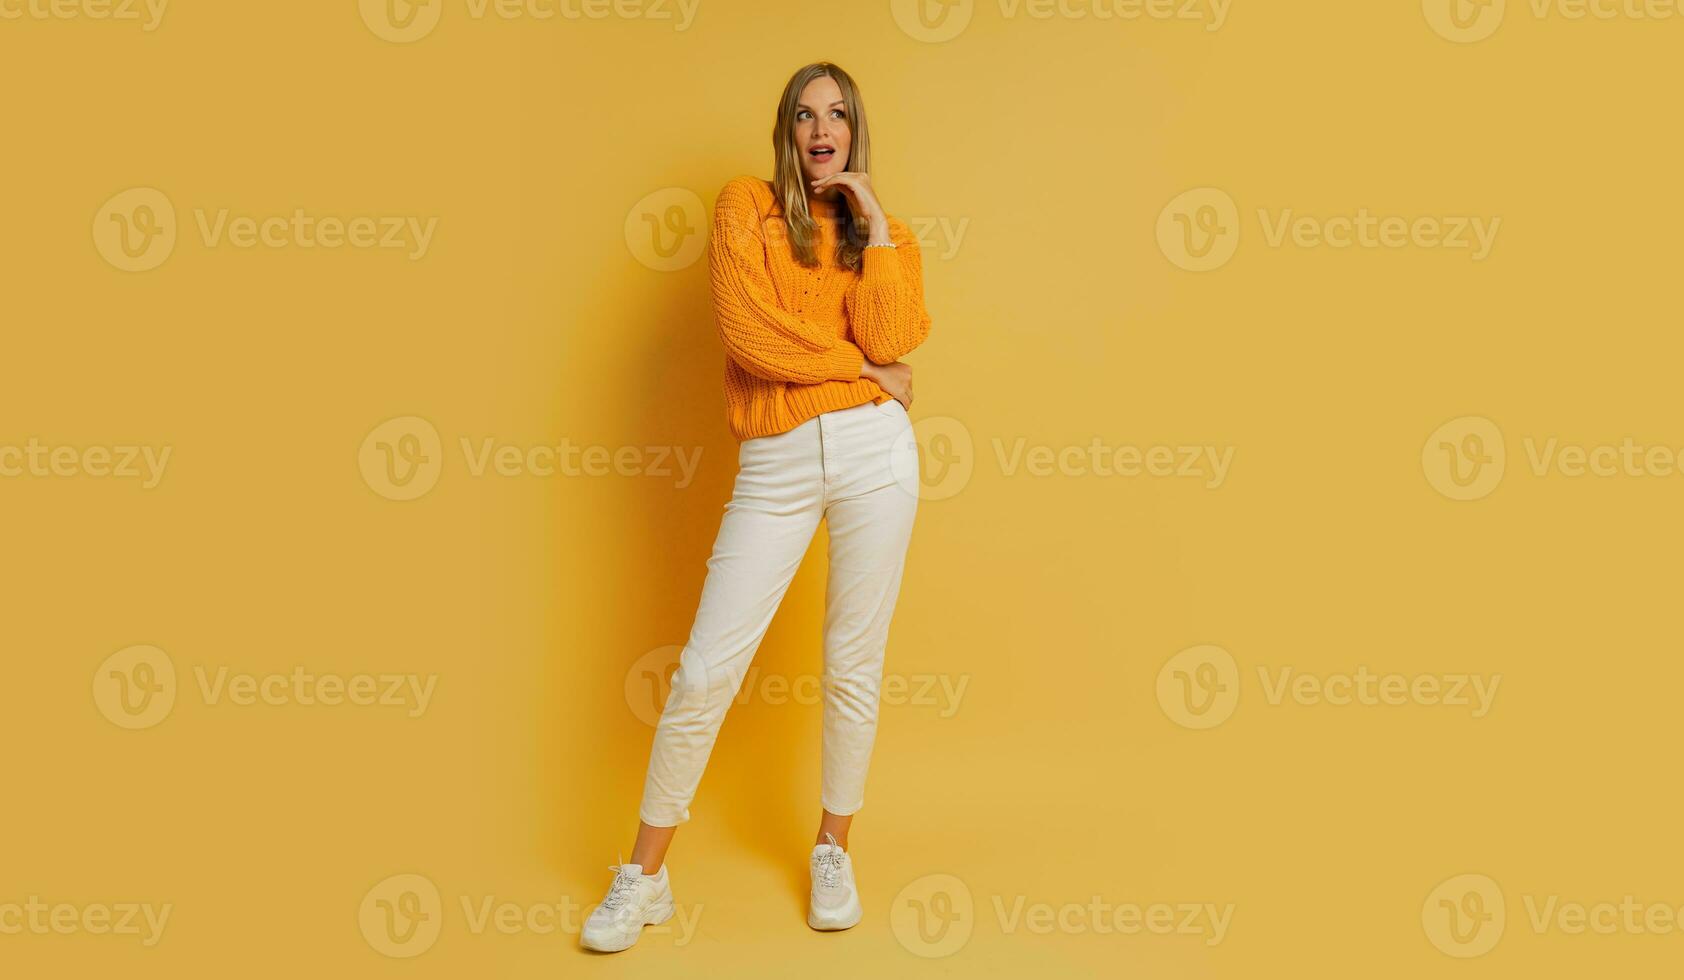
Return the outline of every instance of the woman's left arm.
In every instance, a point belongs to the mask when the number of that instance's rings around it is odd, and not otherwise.
[[[887,221],[893,247],[873,246],[864,248],[860,277],[850,289],[846,303],[854,341],[870,361],[881,364],[897,361],[920,345],[930,335],[931,319],[924,305],[920,247],[916,239],[902,222],[892,218]]]

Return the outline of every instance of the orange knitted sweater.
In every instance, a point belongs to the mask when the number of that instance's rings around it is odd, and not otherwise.
[[[781,208],[769,181],[741,175],[727,183],[717,198],[709,244],[709,265],[716,324],[725,349],[725,386],[728,422],[737,441],[784,432],[821,413],[891,398],[873,381],[859,377],[865,359],[881,364],[899,360],[926,339],[932,322],[924,307],[919,246],[904,223],[891,216],[888,221],[894,248],[866,247],[858,273],[839,266],[834,255],[839,232],[836,204],[809,201],[811,212],[819,227],[819,267],[811,270],[795,262]]]

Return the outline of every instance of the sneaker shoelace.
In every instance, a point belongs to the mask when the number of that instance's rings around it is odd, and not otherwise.
[[[844,853],[833,836],[827,832],[824,835],[829,848],[816,857],[819,870],[820,884],[825,887],[834,887],[838,884],[840,871],[844,862]]]
[[[623,863],[615,866],[610,866],[610,870],[616,873],[608,894],[602,904],[605,909],[618,910],[631,895],[641,875]]]

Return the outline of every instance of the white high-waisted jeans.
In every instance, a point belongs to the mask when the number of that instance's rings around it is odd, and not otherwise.
[[[917,450],[910,419],[897,400],[822,413],[787,432],[744,440],[739,449],[739,468],[708,565],[698,609],[655,734],[639,816],[650,826],[674,826],[690,819],[689,810],[722,720],[822,518],[829,529],[829,566],[823,634],[823,743],[821,805],[836,815],[852,814],[860,807],[876,730],[885,647],[917,504]]]

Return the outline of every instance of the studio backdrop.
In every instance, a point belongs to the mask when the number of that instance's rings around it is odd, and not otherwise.
[[[623,0],[323,0],[286,4],[0,0],[5,151],[0,168],[0,511],[5,805],[0,808],[0,972],[8,976],[1246,976],[1644,976],[1678,963],[1684,868],[1675,845],[1681,446],[1677,338],[1679,10],[1654,2],[1115,0]],[[887,652],[878,742],[852,844],[867,918],[847,934],[815,935],[801,921],[818,788],[825,532],[821,529],[742,685],[670,861],[679,914],[618,959],[582,954],[576,933],[634,835],[645,760],[735,473],[705,254],[714,198],[733,176],[771,177],[775,100],[794,69],[824,59],[848,69],[868,107],[877,195],[919,238],[931,335],[915,353],[918,516]]]

